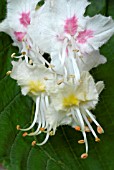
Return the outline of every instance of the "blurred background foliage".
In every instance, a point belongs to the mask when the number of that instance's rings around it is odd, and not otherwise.
[[[29,97],[25,97],[21,95],[20,89],[17,85],[15,81],[8,76],[6,76],[6,72],[11,69],[11,57],[10,57],[13,52],[18,52],[17,48],[12,46],[12,41],[10,37],[4,33],[0,33],[0,162],[4,165],[7,170],[73,170],[114,170],[114,160],[113,156],[114,150],[114,35],[108,43],[103,46],[100,50],[103,55],[107,57],[108,61],[105,65],[101,65],[97,68],[93,69],[91,72],[97,82],[99,80],[104,80],[105,84],[105,89],[101,95],[99,104],[94,112],[97,117],[97,119],[104,128],[105,132],[104,134],[100,136],[102,142],[98,143],[95,143],[93,136],[90,134],[87,135],[89,143],[89,157],[85,160],[81,160],[80,156],[84,149],[84,146],[78,145],[77,141],[82,138],[81,133],[77,132],[73,129],[67,126],[59,127],[57,131],[55,136],[51,137],[48,142],[44,146],[40,147],[32,147],[31,142],[35,139],[31,137],[22,138],[22,132],[16,131],[16,125],[19,124],[23,127],[29,126],[32,118],[32,108],[33,102]],[[114,19],[114,0],[90,0],[91,4],[87,9],[86,14],[92,16],[100,13],[106,16],[111,15]],[[6,15],[6,0],[0,0],[0,22],[4,19]],[[39,136],[40,141],[44,136]]]

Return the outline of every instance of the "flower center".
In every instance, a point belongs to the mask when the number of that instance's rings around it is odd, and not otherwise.
[[[75,15],[73,17],[69,18],[65,21],[64,30],[65,32],[73,36],[74,36],[77,30],[78,26],[78,21]]]
[[[19,19],[21,24],[25,27],[27,27],[30,23],[30,12],[26,13],[24,11],[21,15],[21,18]]]
[[[74,94],[73,94],[69,95],[69,96],[64,98],[63,101],[63,106],[66,107],[78,106],[80,101],[78,100]]]
[[[29,88],[31,93],[44,92],[45,92],[45,85],[40,81],[30,81],[29,84]]]
[[[91,30],[86,30],[79,32],[79,34],[77,38],[78,43],[79,43],[83,44],[87,42],[88,39],[93,37],[93,31]]]
[[[23,39],[26,34],[26,32],[16,32],[15,30],[14,34],[16,38],[19,42],[22,42]]]

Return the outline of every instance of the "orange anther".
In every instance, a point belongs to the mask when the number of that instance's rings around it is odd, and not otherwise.
[[[98,126],[97,128],[97,132],[100,134],[104,133],[104,132],[101,126]]]
[[[24,132],[22,136],[25,137],[29,134],[26,132],[25,133]]]
[[[99,138],[95,138],[96,143],[97,142],[100,142],[100,139]]]
[[[87,118],[90,123],[92,123],[93,122],[91,118],[89,117]]]
[[[22,55],[26,55],[26,52],[22,52]]]
[[[40,128],[41,133],[42,132],[45,131],[45,128]]]
[[[78,143],[80,144],[84,144],[85,143],[84,140],[79,140]]]
[[[85,132],[90,132],[90,130],[88,126],[85,126]]]
[[[20,130],[20,125],[17,125],[16,128],[18,130]]]
[[[76,131],[80,131],[81,130],[80,126],[76,126],[75,129]]]
[[[89,156],[88,155],[87,153],[83,153],[81,156],[81,159],[85,159]]]
[[[34,146],[36,145],[36,141],[33,141],[31,145]]]

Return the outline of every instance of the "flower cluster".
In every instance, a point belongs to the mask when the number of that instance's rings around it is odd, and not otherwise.
[[[14,52],[11,57],[14,58],[18,58],[18,61],[12,61],[13,68],[11,72],[8,72],[13,79],[17,80],[17,84],[21,87],[21,91],[23,95],[29,95],[34,100],[36,107],[33,121],[29,128],[23,129],[18,125],[17,126],[18,130],[24,131],[23,136],[31,136],[38,135],[42,133],[46,133],[45,139],[40,143],[33,140],[32,145],[41,145],[45,144],[50,136],[55,134],[57,127],[63,125],[69,125],[77,131],[81,131],[84,139],[77,142],[81,144],[85,143],[86,151],[81,156],[84,160],[88,155],[88,143],[86,135],[86,132],[91,132],[95,138],[96,143],[100,141],[96,133],[91,124],[93,121],[97,127],[97,132],[102,135],[103,131],[101,126],[97,121],[95,116],[91,112],[96,106],[99,100],[99,95],[104,87],[104,83],[101,81],[95,83],[93,78],[89,71],[100,64],[104,64],[106,62],[106,58],[99,53],[99,49],[103,44],[107,42],[114,32],[114,23],[111,17],[106,17],[99,14],[93,17],[85,16],[84,15],[86,7],[90,4],[87,0],[46,0],[43,5],[39,5],[40,0],[7,0],[7,17],[0,25],[0,30],[10,35],[14,41],[13,45],[18,46],[21,55],[17,56]],[[36,131],[28,133],[36,124],[37,126]],[[47,53],[51,61],[49,61],[43,56]]]

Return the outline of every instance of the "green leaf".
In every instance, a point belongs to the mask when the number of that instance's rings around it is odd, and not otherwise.
[[[87,13],[89,16],[93,16],[100,13],[104,15],[106,14],[106,8],[107,10],[106,4],[106,0],[98,0],[100,1],[94,0],[89,0],[90,3],[91,1],[91,5],[87,7],[86,15]]]
[[[114,131],[113,133],[114,125],[113,117],[114,111],[114,94],[113,90],[114,84],[114,44],[114,35],[108,43],[101,48],[101,53],[106,56],[108,60],[107,64],[99,66],[99,67],[91,71],[96,81],[100,80],[104,80],[105,84],[105,90],[101,95],[99,104],[94,112],[98,120],[104,128],[105,132],[101,137],[101,142],[96,144],[93,137],[91,134],[87,134],[89,143],[89,157],[85,160],[80,160],[80,154],[83,153],[84,145],[80,145],[76,142],[82,138],[82,134],[67,126],[59,127],[57,131],[55,136],[51,137],[48,142],[44,146],[40,147],[36,146],[32,148],[31,143],[35,138],[29,137],[22,138],[22,132],[16,130],[16,125],[20,124],[23,127],[30,125],[32,114],[32,109],[33,101],[28,97],[23,97],[21,94],[20,89],[15,82],[10,77],[6,76],[6,72],[11,69],[11,57],[10,57],[13,52],[17,52],[17,48],[11,46],[12,42],[10,37],[4,33],[0,33],[0,159],[6,166],[8,170],[40,170],[38,169],[47,170],[108,170],[113,170],[114,168],[113,154],[114,148],[113,140],[114,138]],[[92,16],[99,13],[111,15],[114,19],[114,1],[112,0],[107,1],[108,6],[106,6],[106,0],[101,0],[97,1],[95,0],[91,0],[92,4],[88,8],[87,13]],[[3,19],[6,13],[5,9],[6,1],[1,0],[0,9],[0,20],[4,20]],[[43,140],[43,136],[39,136],[39,140]]]

